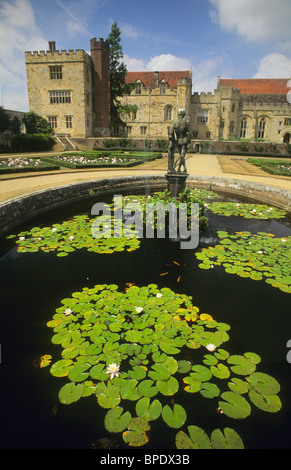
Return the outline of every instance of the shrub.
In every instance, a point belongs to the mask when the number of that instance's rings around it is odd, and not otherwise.
[[[12,151],[22,151],[26,152],[31,151],[36,151],[51,150],[55,143],[55,141],[53,137],[47,134],[21,134],[13,137],[11,141],[11,145]]]
[[[104,147],[107,148],[112,148],[116,146],[116,141],[113,139],[104,139],[103,142]]]

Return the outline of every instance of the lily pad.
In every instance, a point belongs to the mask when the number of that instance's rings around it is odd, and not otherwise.
[[[170,370],[165,366],[161,364],[157,364],[153,365],[151,370],[148,373],[149,377],[154,380],[156,381],[159,380],[159,381],[163,380],[167,380],[170,378],[171,374]]]
[[[158,381],[157,380],[156,385],[160,393],[162,393],[162,395],[168,396],[172,396],[176,394],[178,392],[179,388],[179,384],[177,380],[173,377],[170,377],[169,380]]]
[[[156,420],[160,415],[162,411],[162,405],[161,405],[160,401],[155,399],[151,404],[150,399],[151,398],[145,397],[143,397],[137,402],[136,407],[136,412],[137,416],[146,420],[147,421]]]
[[[166,424],[172,428],[179,428],[183,426],[183,425],[186,421],[187,417],[185,409],[180,405],[175,403],[172,409],[169,405],[165,405],[162,410],[162,417]]]
[[[77,384],[77,386],[74,382],[70,382],[65,385],[60,389],[59,394],[59,398],[60,402],[66,405],[68,405],[73,403],[79,400],[83,395],[84,388],[82,384]]]
[[[145,419],[141,418],[132,418],[128,426],[128,430],[123,432],[123,440],[131,446],[138,447],[145,445],[149,439],[146,432],[150,430],[150,425]]]
[[[245,398],[238,394],[233,392],[224,392],[221,396],[222,400],[219,401],[219,406],[223,413],[228,416],[234,419],[243,419],[250,415],[251,411],[251,407]]]
[[[179,431],[176,436],[175,441],[177,449],[194,449],[207,450],[212,449],[211,443],[209,438],[205,432],[200,428],[196,426],[188,426],[188,430],[189,436],[183,431]]]
[[[96,394],[99,405],[103,408],[113,408],[120,404],[121,399],[120,394],[120,388],[113,385],[106,386],[102,383],[96,386]],[[102,387],[98,386],[102,384]]]
[[[244,449],[244,445],[242,440],[238,434],[237,432],[232,429],[228,428],[225,428],[223,433],[221,430],[217,429],[211,433],[211,444],[213,449],[234,449],[239,450]]]
[[[128,412],[123,413],[123,408],[118,406],[117,407],[109,410],[106,414],[104,424],[105,422],[105,427],[109,432],[118,433],[123,431],[128,427],[130,422],[132,418],[130,412],[126,411]]]

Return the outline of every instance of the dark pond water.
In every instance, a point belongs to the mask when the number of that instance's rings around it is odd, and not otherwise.
[[[210,314],[215,320],[228,323],[231,327],[230,339],[225,348],[235,354],[242,354],[249,351],[259,354],[262,359],[259,370],[275,377],[281,384],[280,398],[283,404],[282,410],[276,414],[262,412],[253,406],[251,416],[244,420],[232,420],[215,412],[215,400],[207,400],[205,408],[195,407],[196,395],[191,395],[193,413],[190,424],[201,426],[209,434],[215,428],[233,427],[240,434],[247,448],[260,449],[272,449],[291,448],[291,365],[287,361],[287,343],[291,336],[291,310],[290,295],[282,292],[263,282],[256,282],[225,273],[221,267],[206,271],[198,268],[199,263],[193,251],[180,250],[180,243],[164,240],[143,240],[140,249],[129,253],[122,252],[106,255],[77,251],[64,258],[58,258],[54,254],[34,253],[18,254],[12,240],[6,240],[4,236],[0,240],[0,341],[1,345],[0,384],[1,449],[36,449],[40,448],[57,449],[94,448],[94,443],[106,436],[120,446],[124,445],[118,436],[107,433],[103,424],[106,411],[100,408],[92,396],[69,406],[59,405],[58,392],[64,382],[51,376],[48,368],[41,369],[34,367],[33,362],[38,355],[52,354],[53,358],[59,356],[60,348],[51,343],[52,330],[46,326],[62,299],[83,288],[105,283],[118,285],[123,289],[128,281],[140,286],[152,283],[192,296],[194,305],[198,306],[201,312]],[[249,220],[233,217],[222,217],[209,213],[209,228],[200,241],[200,246],[214,246],[218,240],[217,230],[263,232],[273,233],[277,236],[291,236],[291,221],[265,221]],[[15,229],[16,233],[42,223],[48,225],[84,212],[90,214],[91,206],[97,200],[90,199],[51,211]],[[148,448],[175,448],[167,426],[153,424]],[[161,278],[167,264],[174,260],[183,266],[172,265],[168,276]]]

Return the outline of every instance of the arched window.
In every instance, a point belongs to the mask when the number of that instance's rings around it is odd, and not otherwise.
[[[259,139],[263,139],[265,136],[266,122],[265,118],[262,118],[259,123],[258,137]]]
[[[169,105],[165,107],[165,120],[172,120],[172,106]]]
[[[247,118],[243,118],[242,122],[241,123],[241,127],[240,138],[246,138],[247,132]]]

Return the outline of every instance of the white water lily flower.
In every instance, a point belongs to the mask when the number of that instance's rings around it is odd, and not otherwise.
[[[137,313],[141,313],[143,310],[143,308],[142,307],[138,307],[135,309]]]
[[[211,352],[215,351],[216,350],[216,346],[212,343],[210,343],[206,345],[206,349]]]
[[[52,230],[50,230],[54,233],[57,232],[57,228],[52,228]]]
[[[73,310],[69,308],[70,309],[66,309],[65,312],[64,312],[66,316],[72,315],[73,311]]]
[[[282,243],[284,243],[288,240],[285,239],[281,239]]]
[[[263,254],[263,251],[260,250],[256,253],[260,254]]]
[[[119,366],[117,366],[114,362],[107,367],[106,373],[109,374],[110,374],[110,379],[112,380],[115,376],[118,377],[119,377]]]
[[[25,239],[25,237],[20,237],[19,239],[20,241],[24,241]]]
[[[159,292],[157,295],[156,293],[156,298],[161,298],[162,296],[161,292],[160,294]]]
[[[74,238],[74,236],[70,236],[69,239],[71,242]]]

